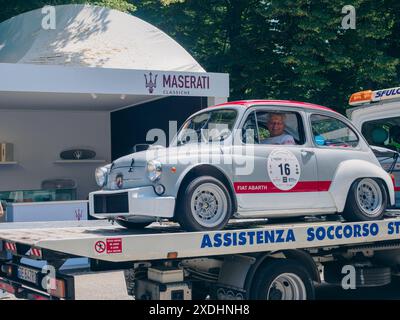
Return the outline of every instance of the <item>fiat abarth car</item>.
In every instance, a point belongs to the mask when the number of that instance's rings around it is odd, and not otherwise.
[[[255,100],[230,102],[201,110],[190,117],[181,128],[168,148],[151,147],[147,150],[130,154],[96,170],[96,180],[102,190],[89,194],[90,214],[97,218],[109,218],[128,228],[142,227],[154,221],[166,218],[178,222],[187,231],[217,230],[224,228],[230,218],[268,218],[336,214],[341,214],[347,221],[363,221],[381,219],[387,206],[394,203],[394,189],[391,176],[381,167],[373,152],[363,137],[345,117],[326,107],[307,103],[277,100]]]

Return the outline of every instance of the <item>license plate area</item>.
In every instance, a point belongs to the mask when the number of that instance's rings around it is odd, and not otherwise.
[[[19,279],[35,284],[37,284],[38,280],[38,271],[26,267],[20,266],[18,266],[17,271],[17,275],[18,279]]]
[[[94,195],[94,213],[98,214],[109,213],[113,214],[114,213],[128,213],[129,211],[128,192],[120,192],[122,193],[108,194],[98,194]]]

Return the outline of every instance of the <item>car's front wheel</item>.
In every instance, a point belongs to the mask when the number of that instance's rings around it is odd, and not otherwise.
[[[177,215],[177,220],[184,229],[188,231],[196,231],[219,230],[224,228],[232,214],[232,201],[229,192],[223,183],[216,179],[210,176],[205,176],[201,177],[198,177],[188,183],[180,197],[179,200]]]
[[[349,191],[344,211],[343,212],[343,217],[348,221],[363,221],[378,220],[383,218],[387,205],[388,197],[382,181],[378,179],[370,178],[363,178],[355,181],[352,185]]]

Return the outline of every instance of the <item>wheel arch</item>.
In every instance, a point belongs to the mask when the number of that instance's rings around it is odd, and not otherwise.
[[[217,179],[223,183],[227,189],[229,193],[232,200],[233,210],[232,209],[233,214],[236,212],[238,207],[233,185],[226,172],[221,169],[209,164],[199,164],[187,169],[178,181],[177,184],[177,202],[184,191],[185,186],[191,181],[195,178],[201,176],[211,176]]]
[[[303,250],[293,249],[280,251],[252,254],[245,254],[229,255],[225,256],[222,264],[218,281],[225,285],[243,289],[246,293],[246,298],[250,300],[253,286],[253,282],[258,270],[266,264],[278,259],[286,259],[294,260],[300,264],[309,274],[312,280],[320,284],[321,280],[317,265],[309,254]]]
[[[385,191],[389,200],[390,204],[393,205],[395,204],[395,198],[394,200],[392,204],[392,202],[390,193],[389,188],[386,182],[386,181],[381,178],[376,178],[382,182],[385,189]],[[393,185],[393,189],[394,191],[394,187]],[[393,184],[393,179],[392,182]]]
[[[346,160],[339,165],[336,171],[329,190],[335,204],[338,212],[343,212],[351,185],[357,180],[361,178],[373,178],[380,179],[384,183],[388,196],[389,201],[392,206],[394,204],[395,198],[393,182],[389,174],[382,168],[370,162],[363,160]]]
[[[223,266],[223,270],[227,272],[229,276],[224,277],[224,283],[236,287],[244,289],[248,298],[250,298],[253,286],[253,282],[258,270],[266,264],[269,263],[275,259],[288,259],[297,261],[300,265],[304,267],[314,282],[321,283],[321,280],[317,265],[310,255],[304,251],[295,249],[291,250],[287,250],[274,252],[262,253],[248,256],[246,255],[237,255],[226,257]]]
[[[298,261],[307,271],[310,274],[311,278],[314,282],[321,283],[321,278],[319,273],[318,268],[315,262],[309,254],[304,251],[296,249],[291,250],[286,250],[264,254],[260,255],[257,259],[255,263],[251,266],[247,274],[246,279],[244,284],[244,288],[248,294],[250,293],[252,288],[253,280],[257,272],[263,265],[268,263],[274,259],[289,259]]]

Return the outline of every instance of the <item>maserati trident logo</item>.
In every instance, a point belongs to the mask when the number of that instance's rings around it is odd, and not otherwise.
[[[145,87],[148,88],[150,94],[152,94],[154,90],[157,86],[157,79],[158,75],[156,74],[154,77],[154,81],[153,79],[153,75],[151,71],[148,76],[146,74],[144,75],[146,83]],[[148,77],[149,75],[149,79]]]
[[[76,220],[80,221],[82,219],[83,215],[83,210],[79,209],[76,209],[75,212],[75,216]]]
[[[75,150],[73,153],[73,157],[78,160],[82,157],[83,153],[81,150]]]

